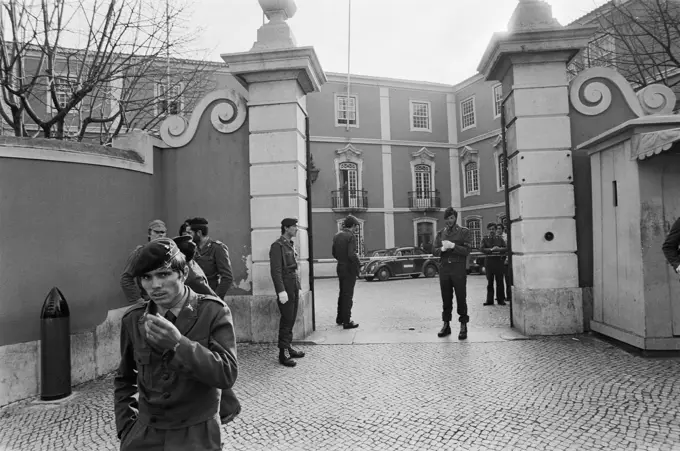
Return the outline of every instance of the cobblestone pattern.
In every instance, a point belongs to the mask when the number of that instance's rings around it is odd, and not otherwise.
[[[245,345],[239,348],[241,372],[235,389],[243,405],[242,415],[225,428],[226,449],[243,450],[547,450],[680,450],[680,360],[642,359],[591,337],[528,340],[522,342],[306,346],[307,356],[291,369],[277,364],[275,346]],[[62,405],[45,406],[23,403],[0,410],[0,449],[13,451],[36,450],[112,450],[118,448],[113,428],[111,377],[78,387],[77,396]]]
[[[442,304],[438,277],[413,279],[409,278],[393,279],[383,282],[358,280],[355,288],[354,305],[352,311],[352,319],[360,324],[362,329],[372,330],[399,329],[404,330],[412,327],[416,330],[439,330],[441,324]],[[506,327],[510,325],[510,317],[509,306],[482,306],[486,298],[486,276],[470,275],[468,279],[468,305],[471,327]],[[321,279],[315,281],[316,325],[318,330],[323,330],[336,328],[335,320],[337,309],[338,283],[337,279]],[[454,322],[457,320],[454,299]]]

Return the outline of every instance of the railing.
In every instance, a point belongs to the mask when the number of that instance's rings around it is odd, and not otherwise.
[[[408,193],[409,203],[409,209],[412,211],[427,211],[440,208],[441,202],[439,191],[411,191]]]
[[[332,198],[332,209],[335,211],[365,211],[368,207],[368,199],[366,190],[336,190],[331,192]]]

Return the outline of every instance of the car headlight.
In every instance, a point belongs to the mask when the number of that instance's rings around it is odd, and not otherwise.
[[[366,272],[373,272],[375,270],[377,263],[375,262],[373,262],[369,264],[368,265],[366,268]]]

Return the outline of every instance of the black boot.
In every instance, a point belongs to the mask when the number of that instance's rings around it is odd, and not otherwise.
[[[350,321],[348,322],[343,324],[343,329],[351,329],[359,327],[359,324],[354,322],[355,321]]]
[[[467,324],[465,323],[461,323],[461,326],[460,331],[458,337],[459,340],[462,340],[467,339]]]
[[[305,356],[305,352],[298,350],[294,349],[291,345],[288,349],[288,352],[291,358],[301,358]]]
[[[283,365],[288,367],[292,367],[296,366],[296,362],[293,360],[289,354],[286,349],[280,349],[279,358],[279,362]]]
[[[445,321],[442,328],[438,333],[438,337],[443,337],[447,336],[451,334],[450,322],[449,321]]]

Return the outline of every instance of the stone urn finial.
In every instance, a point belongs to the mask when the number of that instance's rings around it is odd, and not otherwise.
[[[544,0],[520,0],[509,22],[508,27],[508,32],[514,32],[531,31],[547,29],[562,28],[561,24],[552,16],[552,6]]]
[[[297,10],[295,0],[258,0],[261,7],[269,22],[258,29],[257,35],[257,39],[251,51],[263,51],[289,48],[293,48],[297,46],[295,38],[286,20],[293,17]]]

